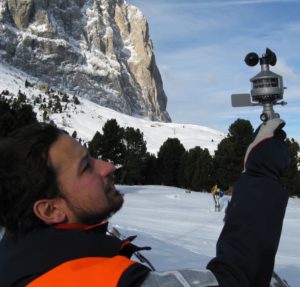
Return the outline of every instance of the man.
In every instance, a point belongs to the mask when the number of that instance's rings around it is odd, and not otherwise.
[[[215,211],[221,212],[219,211],[221,211],[221,207],[220,200],[223,196],[224,195],[223,191],[219,188],[218,187],[217,185],[214,185],[211,190],[211,193],[213,197],[215,205]]]
[[[140,249],[128,240],[122,241],[106,234],[107,225],[106,220],[122,207],[123,197],[115,188],[113,180],[114,166],[107,162],[91,158],[85,148],[67,134],[53,126],[45,124],[34,124],[13,133],[8,138],[0,140],[0,225],[5,226],[6,232],[0,244],[0,287],[21,286],[39,287],[56,286],[154,287],[181,286],[199,287],[210,286],[232,287],[243,286],[269,286],[280,236],[288,195],[279,183],[280,176],[288,166],[289,158],[284,140],[283,123],[280,119],[274,119],[261,126],[254,142],[250,145],[246,154],[244,171],[234,188],[233,196],[228,209],[225,224],[217,244],[217,254],[209,263],[206,270],[182,270],[166,272],[153,272],[145,266],[130,259],[131,254]]]
[[[215,211],[217,211],[218,207],[218,203],[216,197],[216,193],[218,192],[218,188],[217,184],[213,186],[211,190],[211,194],[212,194],[215,205]]]

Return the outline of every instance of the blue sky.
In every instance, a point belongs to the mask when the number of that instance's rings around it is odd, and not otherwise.
[[[156,57],[156,61],[163,79],[164,89],[168,97],[168,104],[167,109],[173,122],[203,125],[220,130],[227,133],[229,125],[238,118],[249,119],[255,128],[260,122],[259,117],[262,107],[232,108],[230,97],[231,93],[250,93],[251,87],[250,79],[260,71],[260,65],[249,67],[244,62],[245,55],[250,52],[255,52],[261,57],[267,47],[274,51],[277,56],[277,64],[270,69],[283,77],[284,84],[287,88],[284,94],[284,100],[289,103],[285,107],[275,106],[275,110],[286,122],[286,130],[290,138],[294,138],[300,143],[300,1],[284,0],[278,1],[270,0],[143,0],[127,0],[127,2],[139,8],[147,18]]]

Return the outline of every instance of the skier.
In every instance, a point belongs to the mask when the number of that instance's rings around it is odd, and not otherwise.
[[[216,184],[212,187],[211,191],[211,195],[212,194],[215,206],[215,212],[217,209],[217,201],[215,196],[217,192],[218,188],[217,184]]]
[[[215,195],[217,204],[216,205],[216,211],[220,212],[221,210],[221,205],[220,201],[224,194],[222,190],[219,188],[218,188],[216,193]]]
[[[224,194],[222,190],[216,185],[214,185],[211,190],[211,193],[213,197],[215,205],[215,211],[218,211],[218,213],[221,209],[220,203],[220,199],[222,198]]]
[[[116,190],[113,180],[114,167],[111,163],[91,158],[86,149],[73,138],[57,128],[47,124],[34,124],[16,131],[8,137],[0,139],[0,225],[4,226],[6,231],[0,243],[0,287],[18,286],[41,287],[95,286],[116,287],[147,287],[180,286],[195,287],[216,286],[227,287],[254,286],[267,287],[270,283],[288,197],[287,191],[282,188],[279,182],[280,176],[288,166],[289,158],[282,129],[283,123],[280,119],[273,119],[262,125],[254,141],[249,147],[245,156],[244,171],[234,187],[234,192],[228,208],[226,221],[217,243],[216,255],[208,264],[206,270],[193,270],[185,269],[166,272],[151,271],[147,266],[130,259],[131,255],[140,249],[131,242],[133,238],[123,240],[107,235],[107,219],[121,208],[124,200],[122,194]]]

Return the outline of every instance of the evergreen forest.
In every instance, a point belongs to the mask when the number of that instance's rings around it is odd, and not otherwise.
[[[122,128],[115,119],[111,119],[106,122],[101,131],[97,131],[89,142],[85,143],[91,156],[113,162],[117,168],[115,176],[116,183],[130,185],[164,185],[173,186],[195,191],[209,191],[214,184],[218,184],[221,189],[230,194],[234,183],[240,175],[243,168],[243,160],[246,149],[253,139],[254,130],[249,120],[238,119],[230,125],[227,136],[220,142],[214,155],[210,154],[208,150],[199,146],[186,150],[181,142],[176,138],[168,138],[162,145],[156,155],[148,153],[143,134],[140,130],[130,127]],[[37,118],[31,105],[26,102],[26,96],[20,92],[14,99],[8,100],[5,96],[6,91],[3,91],[0,97],[0,138],[8,136],[10,132],[25,125],[36,122]],[[290,153],[291,165],[282,179],[282,184],[288,189],[290,196],[300,197],[299,144],[293,139],[287,138],[286,142]],[[60,101],[56,99],[52,104],[54,109],[59,110],[63,107]],[[73,132],[72,136],[77,139],[77,133]],[[46,122],[47,115],[43,118]]]

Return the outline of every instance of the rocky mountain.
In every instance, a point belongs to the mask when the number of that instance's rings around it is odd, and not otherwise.
[[[147,151],[153,154],[157,154],[162,144],[169,138],[177,137],[187,150],[199,145],[202,149],[207,148],[212,155],[220,142],[226,135],[220,131],[215,130],[208,127],[197,125],[152,121],[145,119],[130,116],[99,105],[83,98],[78,98],[73,94],[67,93],[63,90],[56,90],[52,87],[47,88],[43,85],[40,85],[35,77],[31,77],[24,72],[0,61],[0,102],[2,97],[6,98],[12,106],[15,101],[24,104],[28,104],[32,106],[37,118],[41,122],[53,122],[59,127],[65,130],[71,135],[75,132],[82,143],[88,143],[93,137],[98,130],[102,134],[102,128],[108,120],[115,119],[122,128],[132,127],[141,131],[147,144]],[[0,118],[3,116],[0,111]]]
[[[5,62],[37,78],[43,83],[56,88],[65,90],[75,95],[86,98],[98,104],[126,114],[159,121],[170,122],[171,120],[166,109],[167,101],[160,73],[156,64],[152,42],[149,36],[149,29],[146,19],[138,9],[122,0],[0,0],[0,59]]]

